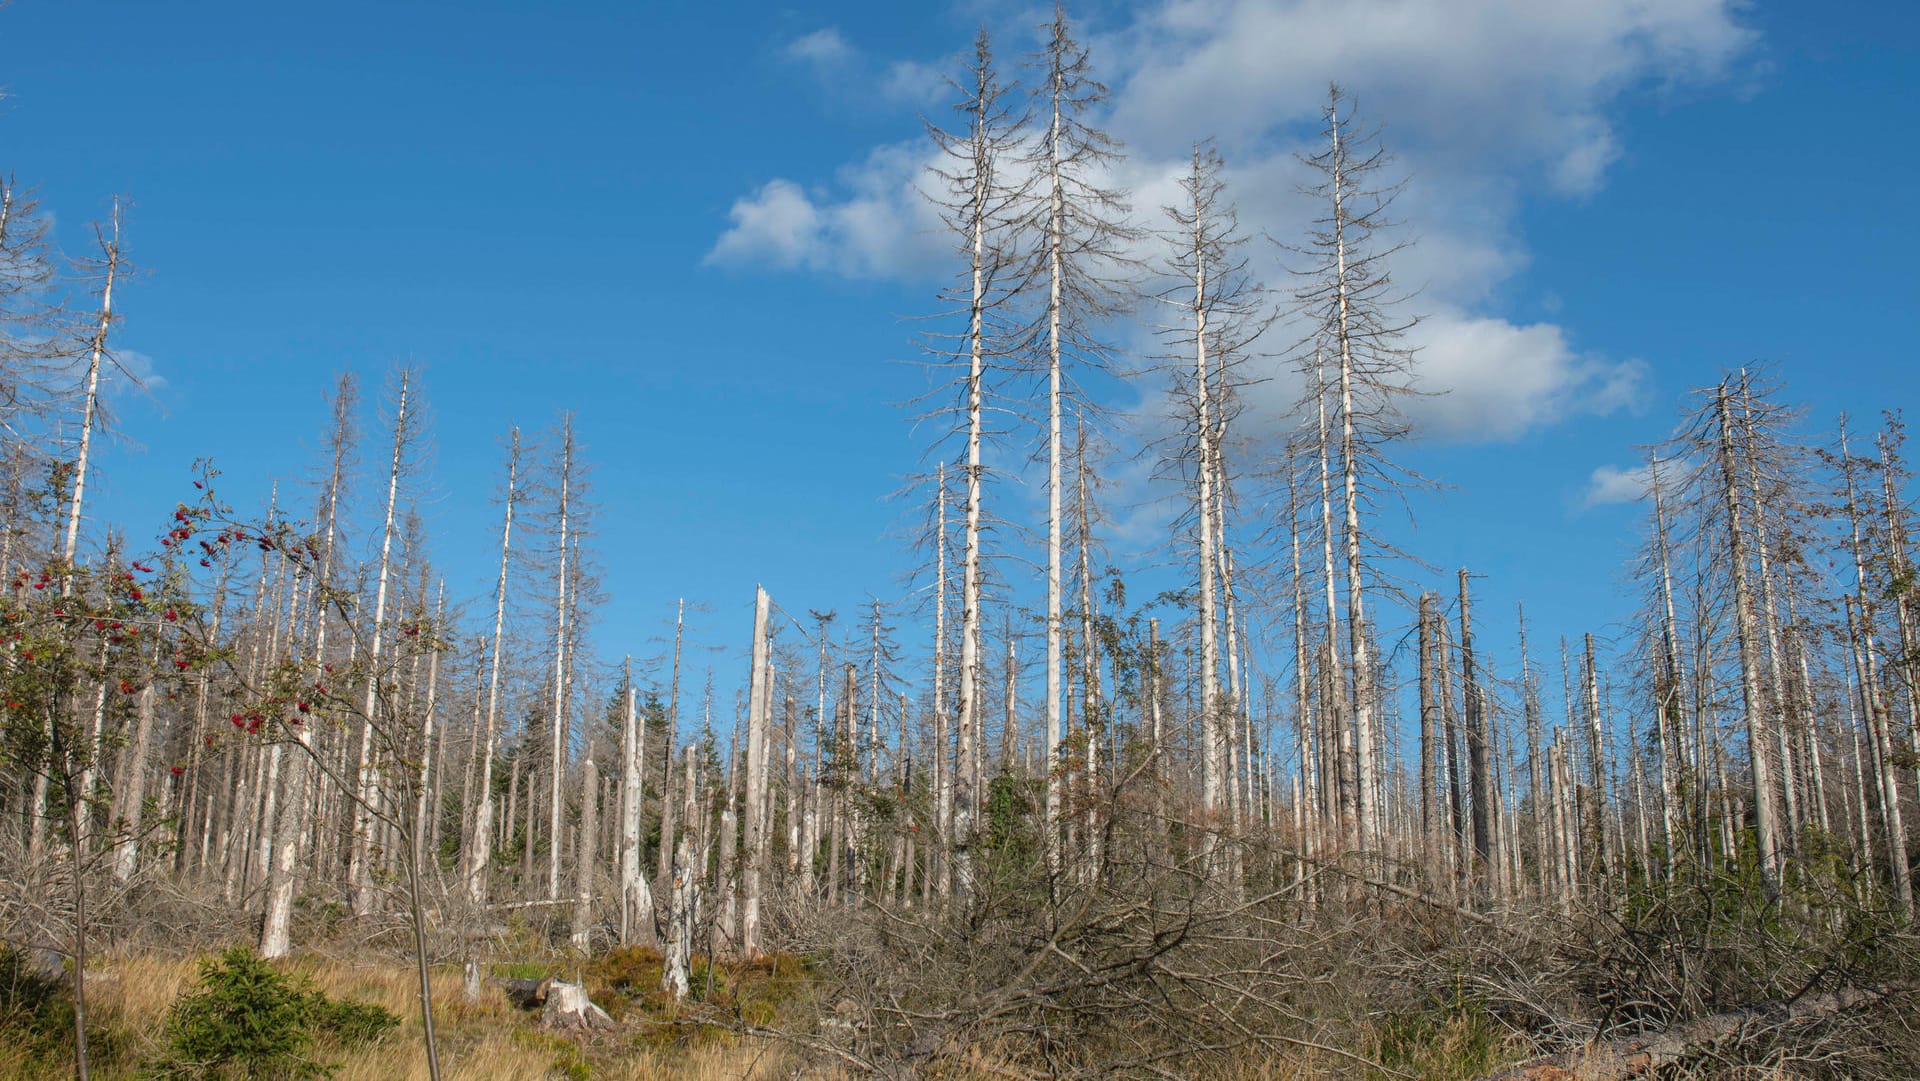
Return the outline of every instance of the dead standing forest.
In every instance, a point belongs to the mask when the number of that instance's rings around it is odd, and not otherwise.
[[[952,234],[952,280],[922,328],[933,388],[909,408],[937,433],[914,483],[922,566],[911,591],[791,611],[758,591],[741,664],[688,650],[680,606],[668,654],[594,636],[592,459],[567,419],[504,433],[493,536],[427,537],[415,503],[430,388],[397,369],[382,389],[342,378],[312,421],[325,451],[254,516],[210,464],[181,482],[169,521],[106,523],[89,513],[105,383],[115,377],[123,221],[82,258],[56,250],[30,186],[8,180],[0,201],[0,1064],[20,1076],[228,1076],[182,1050],[183,1010],[134,998],[141,961],[244,945],[304,972],[371,967],[410,1017],[353,1076],[664,1076],[716,1053],[772,1077],[1908,1077],[1920,1070],[1910,823],[1920,817],[1920,596],[1909,542],[1912,482],[1898,413],[1814,423],[1796,410],[1782,369],[1736,369],[1682,401],[1666,441],[1644,449],[1644,530],[1625,579],[1640,604],[1631,634],[1553,628],[1496,647],[1475,634],[1472,581],[1498,567],[1434,568],[1382,540],[1405,492],[1427,484],[1398,466],[1420,364],[1390,220],[1400,180],[1372,122],[1331,89],[1313,157],[1316,218],[1282,240],[1295,275],[1258,283],[1218,154],[1194,151],[1178,204],[1151,214],[1103,185],[1122,151],[1093,126],[1103,90],[1063,14],[1037,59],[1003,66],[983,33],[926,185]],[[1154,572],[1111,564],[1100,539],[1103,462],[1139,453],[1184,494]],[[1292,415],[1243,410],[1253,358],[1280,358],[1300,390]],[[433,546],[491,552],[491,592],[450,597]],[[1082,389],[1127,380],[1164,405],[1150,425],[1109,414]],[[547,999],[545,1037],[502,994]],[[1127,356],[1127,325],[1152,326],[1158,345]],[[1044,516],[1007,492],[1027,482],[1045,494]]]

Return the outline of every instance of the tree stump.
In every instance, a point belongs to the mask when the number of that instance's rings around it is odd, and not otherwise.
[[[582,1031],[611,1029],[618,1026],[607,1013],[592,1002],[583,986],[554,980],[547,984],[541,1024],[544,1028]]]

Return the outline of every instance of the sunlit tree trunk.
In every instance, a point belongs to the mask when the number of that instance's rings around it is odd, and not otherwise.
[[[491,640],[485,714],[479,761],[478,799],[473,811],[471,833],[464,847],[466,856],[465,887],[469,903],[478,908],[487,904],[490,868],[494,845],[493,824],[493,759],[500,701],[501,675],[513,521],[518,492],[519,429],[515,427],[510,434],[509,464],[501,538],[499,571],[496,582],[495,613]]]
[[[1725,385],[1721,385],[1714,402],[1719,431],[1718,462],[1728,528],[1729,559],[1741,675],[1741,687],[1754,789],[1754,804],[1759,860],[1771,891],[1777,896],[1780,886],[1779,840],[1765,700],[1761,689],[1758,656],[1759,645],[1753,594],[1749,581],[1749,558],[1745,510],[1740,494],[1740,477],[1736,468],[1733,423]]]
[[[367,677],[361,718],[355,777],[356,790],[348,880],[354,914],[363,915],[372,912],[375,897],[370,872],[370,847],[373,824],[371,807],[380,787],[379,769],[372,750],[379,723],[380,688],[385,612],[391,567],[392,542],[402,460],[408,433],[408,414],[411,371],[402,370],[394,428],[394,438],[374,608],[368,632]]]
[[[569,555],[569,504],[574,452],[571,414],[563,416],[559,467],[558,542],[559,564],[556,577],[557,589],[550,726],[550,796],[549,800],[547,893],[550,900],[558,900],[560,887],[560,854],[562,845],[563,785],[566,766],[566,716],[569,680]]]
[[[771,689],[772,679],[769,638],[770,599],[765,589],[757,587],[747,723],[748,731],[744,784],[745,852],[742,860],[743,912],[741,947],[743,956],[750,961],[760,956],[762,879],[770,863],[770,841],[765,820]]]
[[[619,815],[620,823],[618,862],[621,901],[620,939],[623,944],[642,943],[651,944],[655,939],[653,898],[642,866],[641,833],[645,788],[645,724],[638,714],[630,656],[624,664],[625,709],[621,740],[622,754]]]

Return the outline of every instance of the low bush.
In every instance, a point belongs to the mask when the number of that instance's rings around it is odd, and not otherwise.
[[[334,1068],[311,1056],[317,1042],[323,1039],[344,1048],[374,1041],[399,1024],[399,1018],[379,1005],[328,999],[301,976],[281,972],[244,946],[236,946],[202,962],[197,987],[177,1000],[167,1016],[164,1050],[151,1067],[150,1076],[171,1081],[224,1081],[228,1079],[302,1079],[330,1077]]]

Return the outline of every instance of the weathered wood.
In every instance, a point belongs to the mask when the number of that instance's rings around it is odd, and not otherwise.
[[[541,1024],[544,1028],[586,1031],[610,1029],[619,1027],[606,1012],[592,1002],[583,986],[555,980],[544,981],[546,992],[542,1013]]]
[[[1785,1003],[1766,1003],[1715,1014],[1673,1026],[1659,1032],[1595,1043],[1578,1050],[1531,1059],[1484,1077],[1479,1081],[1616,1081],[1653,1076],[1655,1072],[1726,1039],[1749,1039],[1761,1030],[1831,1016],[1869,1005],[1905,988],[1848,988],[1825,994],[1807,995]]]
[[[499,981],[507,998],[517,1007],[524,1010],[531,1010],[544,1004],[548,996],[549,988],[553,982],[552,978],[538,979],[508,978]]]

